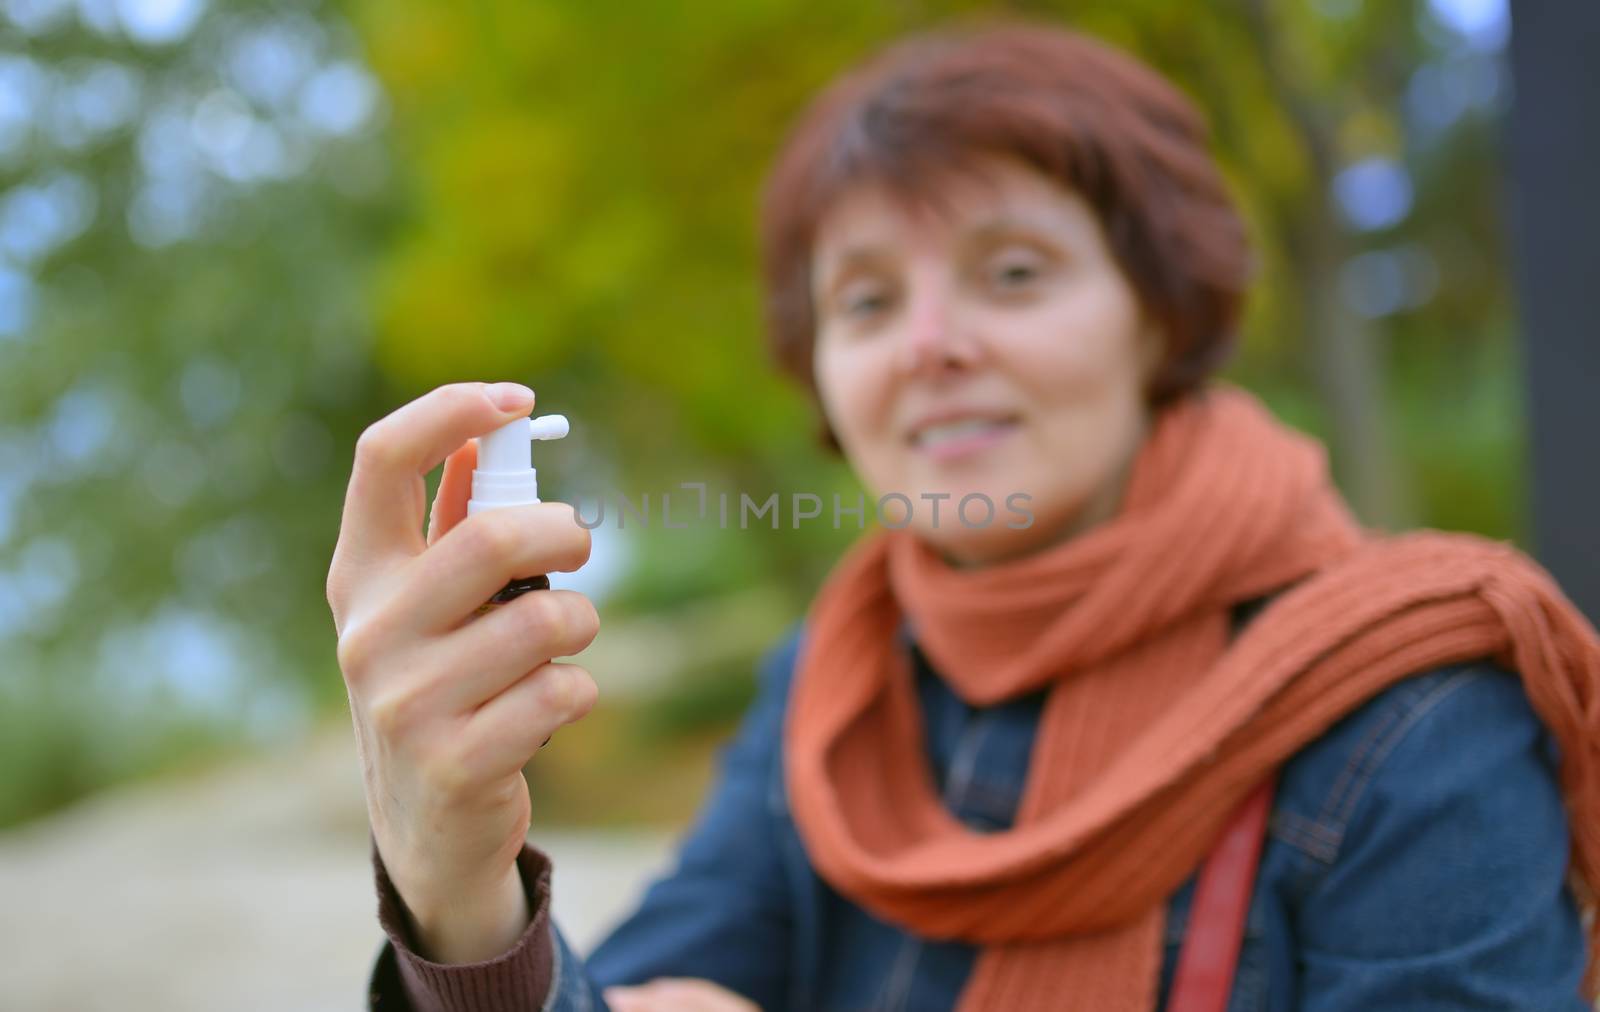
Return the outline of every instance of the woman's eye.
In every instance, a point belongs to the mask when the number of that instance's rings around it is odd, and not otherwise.
[[[883,292],[876,290],[864,290],[847,294],[841,301],[841,307],[845,315],[858,318],[868,316],[880,311],[887,306],[888,298]]]
[[[1003,287],[1019,287],[1035,279],[1040,272],[1036,264],[1030,261],[1011,260],[999,262],[993,270],[992,275],[994,281]]]

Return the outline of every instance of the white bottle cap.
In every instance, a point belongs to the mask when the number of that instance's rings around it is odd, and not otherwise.
[[[530,418],[519,418],[478,439],[478,461],[472,477],[472,493],[468,503],[468,515],[491,508],[538,503],[537,473],[532,464],[531,440],[561,439],[570,432],[566,416],[555,414]]]

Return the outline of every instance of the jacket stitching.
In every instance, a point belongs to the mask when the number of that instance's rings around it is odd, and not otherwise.
[[[1468,670],[1451,675],[1448,679],[1435,686],[1407,712],[1403,721],[1384,742],[1364,771],[1357,790],[1352,791],[1340,816],[1341,835],[1348,824],[1360,799],[1364,795],[1366,788],[1389,755],[1400,743],[1413,726],[1463,685],[1481,676],[1480,671]]]
[[[1343,829],[1332,822],[1344,796],[1351,787],[1356,774],[1378,739],[1399,719],[1400,706],[1397,702],[1386,707],[1348,756],[1345,763],[1328,794],[1317,820],[1337,842]]]
[[[1323,826],[1297,813],[1280,809],[1273,816],[1270,826],[1273,836],[1320,861],[1331,864],[1336,859],[1339,840]]]
[[[973,787],[979,753],[992,721],[991,711],[980,711],[968,720],[951,761],[944,794],[944,804],[953,811],[957,806],[967,805],[967,798]]]
[[[1385,700],[1385,706],[1350,753],[1345,764],[1324,802],[1318,821],[1337,844],[1342,834],[1342,826],[1337,824],[1336,813],[1342,806],[1349,791],[1354,790],[1362,765],[1385,733],[1404,716],[1412,702],[1413,692],[1398,692]],[[1413,688],[1409,683],[1401,683],[1400,690],[1409,690]]]
[[[1461,687],[1481,677],[1482,672],[1473,668],[1456,672],[1443,681],[1433,685],[1411,705],[1393,711],[1393,719],[1384,722],[1384,735],[1368,735],[1369,748],[1363,749],[1365,761],[1361,763],[1354,780],[1334,812],[1333,797],[1325,808],[1324,827],[1332,832],[1340,848],[1355,810],[1383,763],[1417,723]]]

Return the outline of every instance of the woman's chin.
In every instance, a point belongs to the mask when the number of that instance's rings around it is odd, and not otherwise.
[[[959,568],[974,568],[999,562],[1029,553],[1031,540],[1026,537],[1029,531],[1007,528],[1005,520],[997,519],[986,527],[967,528],[959,523],[934,525],[919,523],[910,528],[917,536],[950,564]],[[1008,522],[1019,522],[1013,517]]]

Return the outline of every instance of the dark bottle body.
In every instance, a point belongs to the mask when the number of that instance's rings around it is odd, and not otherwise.
[[[475,614],[482,614],[498,606],[503,605],[530,591],[545,590],[551,589],[547,575],[538,575],[529,577],[515,578],[510,581],[483,604],[477,608]]]

